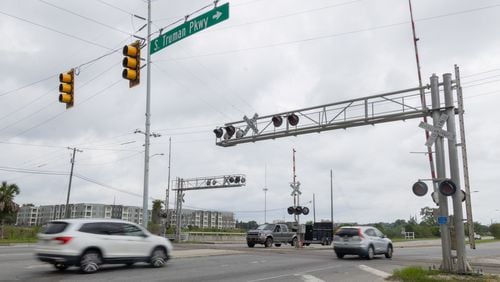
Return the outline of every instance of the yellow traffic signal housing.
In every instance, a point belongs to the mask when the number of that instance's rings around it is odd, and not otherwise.
[[[67,104],[66,105],[66,109],[73,107],[74,103],[74,68],[71,69],[71,70],[65,73],[61,73],[59,76],[60,83],[59,87],[59,91],[61,92],[59,96],[59,102]]]
[[[125,79],[129,80],[129,87],[132,88],[140,83],[140,60],[141,62],[140,55],[140,41],[136,41],[131,44],[123,47],[123,55],[125,56],[123,59],[122,64],[125,69],[123,69],[122,76]]]

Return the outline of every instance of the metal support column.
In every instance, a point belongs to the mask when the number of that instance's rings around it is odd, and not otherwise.
[[[462,201],[458,155],[456,144],[456,138],[448,138],[448,150],[450,170],[450,177],[457,187],[457,191],[452,195],[454,215],[453,217],[455,233],[457,260],[457,273],[463,273],[467,272],[467,266],[465,250],[465,236],[463,218]],[[447,131],[454,136],[456,136],[455,113],[454,101],[452,87],[452,78],[450,73],[443,74],[443,84],[446,112],[448,116],[447,123]]]
[[[457,94],[458,108],[459,125],[460,131],[460,144],[461,148],[463,165],[464,183],[464,188],[466,195],[466,213],[468,226],[469,236],[469,243],[471,249],[476,249],[475,244],[474,232],[474,227],[472,211],[471,197],[469,177],[468,164],[466,145],[465,133],[464,116],[464,111],[462,89],[460,79],[459,69],[457,65],[455,65],[455,82]]]
[[[451,244],[449,227],[448,223],[444,224],[440,224],[440,229],[442,249],[442,263],[441,268],[445,271],[452,271],[451,252]],[[433,125],[438,126],[440,115],[439,108],[440,108],[439,85],[439,78],[434,74],[430,77],[431,88],[432,110]],[[433,181],[446,178],[446,173],[444,149],[443,137],[438,135],[435,143],[436,165],[438,179],[434,179]],[[448,205],[447,198],[438,191],[433,191],[439,195],[439,216],[448,218]]]

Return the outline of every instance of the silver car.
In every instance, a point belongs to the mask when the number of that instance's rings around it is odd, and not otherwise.
[[[334,245],[334,250],[338,258],[343,258],[345,254],[353,255],[357,255],[371,260],[375,255],[384,254],[386,258],[391,258],[393,254],[393,245],[391,240],[389,239],[381,232],[377,228],[369,226],[344,226],[337,230],[334,236],[333,247]]]

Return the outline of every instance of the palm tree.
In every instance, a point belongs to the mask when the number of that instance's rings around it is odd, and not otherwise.
[[[7,182],[3,181],[0,188],[0,239],[4,239],[4,225],[6,218],[7,218],[13,215],[18,211],[19,207],[13,200],[15,196],[20,193],[19,187],[15,184],[7,184]]]
[[[159,222],[159,212],[161,211],[163,203],[163,202],[164,201],[156,199],[158,200],[153,200],[152,211],[152,223],[154,224],[158,224]]]

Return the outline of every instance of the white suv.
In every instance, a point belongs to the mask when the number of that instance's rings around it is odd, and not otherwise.
[[[338,258],[342,258],[347,254],[357,255],[369,259],[373,259],[374,255],[384,254],[386,258],[392,258],[393,254],[393,248],[392,241],[389,239],[381,232],[377,228],[369,226],[345,226],[338,229],[335,234],[333,243],[335,252]]]
[[[35,250],[35,255],[39,260],[53,264],[58,270],[64,270],[70,266],[78,266],[85,273],[92,273],[98,270],[101,264],[124,264],[131,265],[137,262],[148,262],[154,267],[162,267],[171,256],[172,246],[169,240],[159,236],[153,235],[137,224],[121,220],[107,219],[63,219],[52,221],[46,224],[38,235],[39,240]]]

